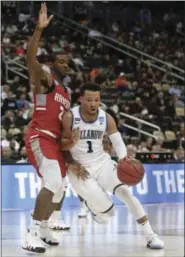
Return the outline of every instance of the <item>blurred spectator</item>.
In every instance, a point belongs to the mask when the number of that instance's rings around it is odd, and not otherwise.
[[[4,163],[14,163],[15,161],[16,160],[12,159],[12,152],[10,148],[8,147],[4,147],[3,149],[2,147],[1,158],[1,162]]]
[[[178,148],[180,149],[175,150],[174,155],[174,159],[177,161],[184,162],[185,160],[185,153],[183,148]]]
[[[7,110],[13,110],[13,111],[17,110],[17,104],[15,98],[14,98],[12,93],[10,90],[7,94],[7,98],[5,98],[3,103],[2,110],[2,115],[4,115]]]
[[[6,111],[6,112],[3,118],[2,119],[2,124],[5,129],[8,130],[12,124],[13,125],[15,122],[15,116],[13,112],[11,111]]]
[[[42,39],[39,43],[38,51],[37,52],[37,56],[47,55],[48,53],[44,47],[44,43]]]
[[[1,143],[2,141],[2,140],[6,138],[7,132],[4,128],[1,127]]]
[[[15,49],[15,55],[20,56],[25,56],[26,52],[25,51],[23,43],[22,45],[19,41],[16,43],[17,47]]]
[[[16,162],[19,163],[26,163],[27,162],[27,158],[26,149],[25,147],[22,147],[19,158],[20,159]]]
[[[152,150],[153,142],[154,141],[153,138],[148,138],[146,142],[146,147],[148,151],[151,151]]]
[[[172,98],[172,101],[175,107],[184,107],[184,103],[180,100],[179,99],[177,95],[175,93]]]
[[[4,85],[3,87],[2,85],[1,96],[2,101],[3,100],[7,98],[8,97],[8,93],[10,90],[10,86],[8,85]]]
[[[26,99],[26,94],[22,93],[21,94],[19,98],[20,99],[16,101],[17,107],[19,109],[24,108],[26,104],[26,102],[28,102]]]
[[[132,158],[136,158],[135,157],[137,151],[137,147],[131,144],[129,145],[127,145],[127,156]]]
[[[144,8],[140,10],[140,20],[141,24],[146,25],[150,25],[152,21],[152,17],[150,9],[146,7],[144,7]]]
[[[16,127],[20,127],[18,128],[23,127],[26,125],[27,125],[27,121],[23,118],[23,110],[19,110],[16,117],[15,122]]]
[[[10,142],[13,143],[14,141],[15,145],[15,149],[18,151],[20,147],[20,144],[14,139],[12,134],[9,132],[8,132],[5,139],[2,140],[1,143],[2,148],[6,147],[10,147]]]
[[[95,81],[95,78],[100,74],[100,70],[97,68],[96,68],[92,69],[92,71],[90,73],[90,79],[91,81]]]
[[[124,73],[122,71],[119,76],[116,80],[115,83],[117,88],[120,89],[126,89],[128,86],[128,81]]]

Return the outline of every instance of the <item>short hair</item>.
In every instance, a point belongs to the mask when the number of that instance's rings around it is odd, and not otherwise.
[[[58,53],[52,52],[54,53],[51,53],[48,57],[48,62],[54,63],[57,57]]]
[[[49,55],[40,55],[35,58],[39,61],[39,63],[43,64],[50,63],[54,63],[57,57],[57,54],[55,53],[53,53]]]
[[[80,94],[81,96],[85,94],[85,91],[91,91],[95,92],[97,91],[101,92],[101,88],[97,83],[91,82],[86,82],[88,83],[84,83],[81,87],[80,90]]]

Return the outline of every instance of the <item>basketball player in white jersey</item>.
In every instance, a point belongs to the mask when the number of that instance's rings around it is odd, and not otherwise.
[[[95,221],[102,223],[107,223],[109,217],[114,215],[114,205],[107,192],[108,191],[118,197],[127,207],[143,230],[147,241],[147,247],[151,249],[162,249],[164,244],[153,231],[142,206],[136,197],[131,194],[128,186],[121,183],[117,176],[116,163],[111,158],[109,154],[104,151],[103,146],[103,138],[105,133],[107,133],[114,149],[120,161],[127,156],[126,147],[119,132],[118,131],[114,119],[106,112],[99,108],[100,102],[100,88],[98,84],[89,82],[85,84],[81,88],[81,105],[73,108],[64,115],[63,120],[63,129],[62,133],[63,137],[63,150],[69,150],[74,160],[81,164],[86,171],[84,174],[84,179],[73,172],[68,171],[68,176],[71,184],[76,191],[85,201]],[[74,143],[71,137],[72,130],[78,128],[79,128],[79,139]]]

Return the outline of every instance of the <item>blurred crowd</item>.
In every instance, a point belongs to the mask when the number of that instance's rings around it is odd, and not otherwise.
[[[54,19],[51,25],[44,31],[42,39],[39,44],[37,55],[38,60],[44,64],[51,52],[68,54],[73,72],[70,76],[64,77],[64,84],[71,89],[72,97],[72,106],[78,103],[80,85],[89,80],[99,83],[102,87],[102,107],[110,111],[116,120],[120,131],[128,148],[129,156],[139,152],[172,152],[175,160],[184,161],[184,107],[185,91],[182,81],[173,77],[169,71],[165,72],[152,68],[150,62],[144,63],[140,59],[136,60],[107,46],[96,40],[89,34],[83,34],[68,27],[58,19]],[[6,62],[8,58],[25,66],[25,58],[28,41],[35,27],[36,19],[28,14],[12,14],[10,8],[5,9],[2,19],[2,44],[1,48],[2,64],[1,109],[2,119],[1,136],[2,162],[14,162],[26,160],[26,155],[23,132],[24,128],[32,118],[33,108],[33,98],[28,79],[24,78],[28,75],[26,70],[16,66],[16,73],[9,71],[7,77]],[[102,31],[102,22],[99,26],[100,30],[111,37],[136,48],[173,65],[183,68],[185,64],[184,45],[184,38],[182,34],[184,30],[183,24],[174,13],[163,13],[161,20],[164,26],[160,29],[154,27],[151,10],[140,9],[139,14],[139,20],[130,26],[130,31],[125,31],[117,21],[112,21],[107,31]],[[123,116],[122,112],[145,120],[160,127],[160,132],[155,130]],[[139,128],[151,134],[157,138],[149,137],[128,128],[124,124]],[[89,25],[93,30],[97,28],[98,20],[93,28],[92,21]],[[19,73],[25,74],[23,78]]]

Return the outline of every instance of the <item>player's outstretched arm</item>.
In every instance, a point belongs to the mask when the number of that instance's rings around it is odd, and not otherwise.
[[[43,71],[42,67],[38,61],[36,60],[36,56],[39,42],[43,29],[48,26],[53,16],[47,17],[47,7],[45,3],[41,3],[41,8],[39,14],[38,22],[35,30],[29,42],[28,41],[28,46],[26,58],[27,68],[28,66],[28,71],[32,81],[34,81],[34,86],[35,86],[33,90],[37,92],[35,93],[40,93],[40,88],[44,83],[44,87],[50,87],[52,83],[52,81],[45,71]]]
[[[111,115],[107,114],[107,123],[108,125],[107,132],[109,136],[109,138],[115,151],[117,155],[120,160],[125,158],[127,155],[127,150],[120,133],[118,132],[116,124],[114,120]]]

